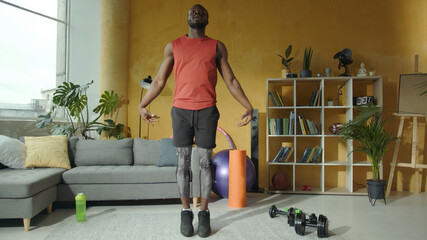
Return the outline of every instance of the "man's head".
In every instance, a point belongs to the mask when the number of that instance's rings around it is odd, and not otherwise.
[[[208,12],[202,5],[198,4],[196,4],[189,10],[188,15],[188,26],[189,24],[190,28],[201,29],[205,28],[208,23]]]

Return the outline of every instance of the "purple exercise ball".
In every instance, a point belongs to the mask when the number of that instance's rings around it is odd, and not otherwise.
[[[212,159],[213,171],[213,176],[212,191],[216,194],[224,198],[228,198],[229,192],[229,150],[222,150],[216,154]],[[254,165],[251,160],[247,155],[246,157],[246,191],[250,190],[255,181],[255,169]]]

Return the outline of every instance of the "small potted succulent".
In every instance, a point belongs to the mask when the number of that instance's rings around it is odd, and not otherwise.
[[[333,98],[332,97],[328,97],[327,101],[327,105],[329,106],[333,106]]]
[[[279,54],[277,54],[282,60],[283,69],[282,70],[282,78],[286,78],[288,73],[291,73],[291,71],[290,67],[294,58],[290,56],[292,51],[292,45],[289,45],[285,52],[285,55],[283,56]]]

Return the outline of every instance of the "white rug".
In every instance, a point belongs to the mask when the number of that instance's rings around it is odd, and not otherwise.
[[[146,210],[142,212],[135,210],[135,212],[116,212],[114,208],[98,213],[91,213],[88,211],[86,222],[81,223],[77,223],[74,215],[70,216],[65,219],[50,233],[45,238],[45,240],[109,240],[107,239],[115,240],[124,239],[128,240],[145,239],[189,239],[182,236],[179,229],[180,219],[179,211],[177,212],[168,213],[155,211],[155,206],[149,211]],[[245,208],[237,210],[219,211],[211,211],[211,223],[212,233],[209,239],[266,239],[270,240],[277,239],[318,239],[316,231],[312,228],[306,228],[306,232],[305,236],[298,236],[295,232],[294,228],[289,226],[285,216],[279,216],[271,219],[268,215],[268,207],[260,207],[255,209],[251,209]],[[197,235],[197,215],[195,212],[195,218],[193,224],[195,230],[195,234],[192,238],[200,239]],[[330,231],[328,239],[343,239]]]

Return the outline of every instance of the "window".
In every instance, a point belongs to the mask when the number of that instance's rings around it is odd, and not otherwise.
[[[2,34],[0,41],[0,118],[23,118],[34,119],[50,110],[53,93],[57,85],[67,80],[67,61],[69,29],[67,21],[68,11],[68,0],[40,0],[36,1],[20,0],[0,0],[0,29],[2,29]]]

